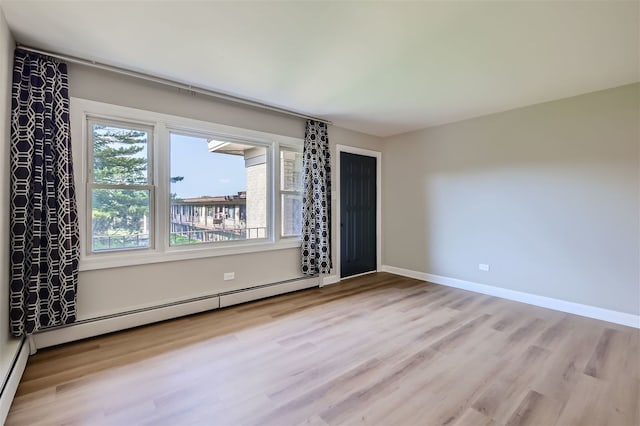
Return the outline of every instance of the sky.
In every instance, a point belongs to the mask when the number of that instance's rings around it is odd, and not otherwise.
[[[233,195],[246,190],[246,173],[243,156],[239,156],[213,153],[208,152],[207,145],[207,139],[189,136],[185,136],[171,133],[171,177],[181,176],[185,178],[181,182],[171,183],[171,192],[176,193],[178,198],[187,198],[204,196]]]

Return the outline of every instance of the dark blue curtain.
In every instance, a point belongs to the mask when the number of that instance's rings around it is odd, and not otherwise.
[[[329,274],[332,268],[331,257],[331,183],[330,179],[331,171],[329,142],[326,123],[308,120],[306,126],[303,154],[303,170],[304,174],[302,248],[302,271],[304,275]]]
[[[11,332],[15,337],[33,333],[43,328],[75,322],[79,247],[78,222],[73,179],[69,116],[69,102],[66,64],[16,48],[14,56],[12,95],[10,169],[10,232],[11,236],[10,321]]]

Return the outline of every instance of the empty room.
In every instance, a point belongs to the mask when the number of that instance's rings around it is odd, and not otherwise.
[[[640,426],[640,1],[213,1],[0,0],[0,191],[3,209],[0,231],[0,424],[13,425],[612,425]]]

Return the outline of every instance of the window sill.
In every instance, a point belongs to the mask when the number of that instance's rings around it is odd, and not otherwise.
[[[276,243],[269,241],[253,243],[247,243],[240,245],[199,248],[180,248],[162,252],[157,250],[133,250],[87,256],[80,259],[79,270],[84,271],[159,263],[234,255],[297,248],[301,247],[301,240],[296,238],[282,239]]]

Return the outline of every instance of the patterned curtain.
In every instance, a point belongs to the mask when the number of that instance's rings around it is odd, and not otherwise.
[[[330,273],[332,267],[331,258],[331,188],[330,176],[331,172],[329,142],[327,132],[327,124],[311,120],[307,120],[303,153],[304,188],[303,197],[302,261],[302,272],[306,275],[326,274]]]
[[[79,245],[77,214],[73,180],[69,117],[69,102],[66,64],[57,62],[39,55],[16,49],[14,57],[11,122],[10,175],[10,218],[11,248],[10,321],[11,333],[15,336],[31,334],[43,328],[75,322]]]

